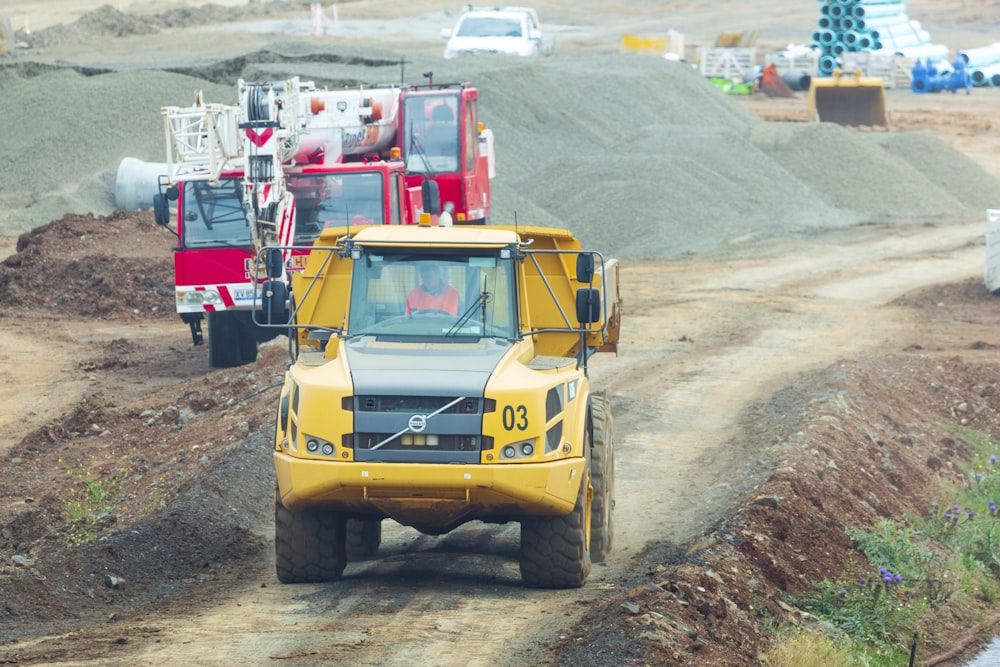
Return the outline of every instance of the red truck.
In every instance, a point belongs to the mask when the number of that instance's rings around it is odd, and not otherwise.
[[[435,84],[323,90],[294,78],[283,82],[239,83],[239,105],[205,104],[197,93],[193,107],[163,107],[168,157],[152,200],[157,221],[165,226],[174,221],[179,244],[174,249],[176,306],[181,319],[189,325],[195,346],[205,342],[201,324],[207,315],[209,362],[212,367],[234,367],[256,360],[258,343],[274,336],[274,329],[258,327],[254,317],[264,277],[256,274],[254,258],[262,247],[311,244],[324,227],[364,224],[414,224],[424,212],[435,218],[445,211],[458,224],[487,224],[490,216],[490,180],[494,173],[493,134],[478,119],[478,91],[469,84]],[[117,189],[140,177],[132,169],[138,161],[126,159],[119,168]],[[298,259],[286,250],[287,269],[295,271]]]

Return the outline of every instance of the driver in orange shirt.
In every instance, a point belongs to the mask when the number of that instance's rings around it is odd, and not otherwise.
[[[406,300],[406,314],[409,315],[423,311],[436,311],[453,315],[458,315],[458,292],[452,287],[445,283],[442,269],[438,264],[426,263],[420,266],[421,285],[411,290]]]

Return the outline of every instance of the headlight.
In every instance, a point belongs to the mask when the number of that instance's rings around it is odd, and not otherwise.
[[[506,445],[501,449],[500,454],[501,459],[507,460],[532,458],[535,450],[535,440],[525,440]]]
[[[178,290],[176,293],[177,304],[189,306],[195,306],[207,304],[212,305],[217,305],[223,303],[219,292],[215,289],[208,289],[204,290],[190,290],[184,291]]]
[[[316,454],[320,454],[327,457],[332,457],[336,455],[336,450],[333,443],[321,438],[304,434],[306,449],[309,453]]]

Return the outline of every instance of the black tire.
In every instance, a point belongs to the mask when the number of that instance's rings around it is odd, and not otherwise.
[[[346,548],[346,521],[342,514],[334,512],[312,511],[295,511],[284,508],[276,494],[275,501],[275,541],[277,578],[283,583],[310,583],[340,580],[347,563]]]
[[[247,313],[230,311],[207,312],[209,360],[209,365],[214,368],[234,367],[254,362],[257,358],[257,334],[255,326]]]
[[[615,504],[614,485],[614,453],[611,408],[610,402],[603,396],[591,396],[592,441],[591,446],[591,482],[593,489],[593,497],[591,507],[591,531],[590,554],[592,563],[603,563],[612,549],[614,532],[613,513]]]
[[[589,471],[581,481],[575,506],[570,514],[563,516],[545,516],[525,517],[521,521],[520,569],[523,583],[528,586],[540,588],[578,588],[584,585],[590,572],[591,564],[588,541],[589,525],[588,498]]]
[[[346,526],[346,554],[349,562],[355,562],[369,560],[377,554],[381,541],[381,519],[348,519]]]

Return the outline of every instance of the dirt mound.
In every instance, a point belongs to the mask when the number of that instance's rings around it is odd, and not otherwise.
[[[931,495],[940,483],[960,487],[973,481],[964,472],[971,452],[952,431],[956,423],[998,437],[1000,432],[1000,396],[995,387],[1000,367],[989,352],[967,358],[940,358],[919,349],[885,357],[864,357],[842,363],[774,398],[774,408],[759,406],[759,416],[787,412],[790,403],[804,404],[800,422],[757,422],[750,430],[769,429],[768,438],[778,437],[780,450],[772,475],[752,492],[736,513],[681,554],[672,545],[651,546],[644,559],[652,568],[634,581],[629,595],[614,599],[590,612],[583,626],[604,628],[597,638],[571,636],[554,649],[558,665],[685,664],[761,665],[771,638],[761,621],[763,617],[809,628],[817,622],[793,606],[789,597],[809,593],[814,582],[876,576],[844,529],[869,527],[881,519],[927,516],[951,500]],[[922,626],[918,654],[924,659],[942,652],[986,617],[991,605],[979,596],[965,594],[958,585],[945,583],[933,626]],[[944,288],[954,312],[968,313],[986,304],[984,296],[961,286]],[[911,303],[936,303],[942,295],[938,288],[909,298]],[[906,582],[911,595],[927,582]]]
[[[131,317],[175,317],[173,291],[173,270],[170,250],[176,238],[155,223],[150,212],[130,216],[119,210],[107,217],[71,214],[19,236],[15,254],[0,263],[0,305],[6,310],[20,308],[49,313],[98,318]]]
[[[0,565],[0,625],[12,635],[35,631],[40,620],[68,630],[150,608],[165,595],[197,586],[209,597],[216,578],[233,576],[234,563],[260,553],[266,542],[253,532],[272,510],[268,488],[273,486],[269,447],[264,429],[281,375],[282,347],[267,347],[255,366],[231,373],[218,372],[199,375],[181,395],[172,387],[163,392],[128,396],[98,391],[62,418],[26,436],[12,454],[2,458],[5,484],[0,493],[0,552],[15,556]],[[115,340],[103,354],[126,350],[122,359],[155,357],[148,344]],[[114,364],[90,370],[113,385],[123,372]]]

